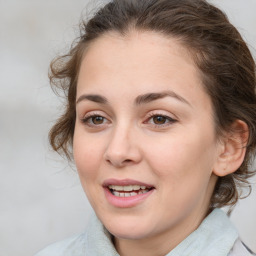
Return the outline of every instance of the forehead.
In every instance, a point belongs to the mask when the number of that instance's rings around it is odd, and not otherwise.
[[[200,74],[189,51],[180,43],[178,39],[168,38],[156,32],[143,32],[133,31],[125,36],[115,33],[109,33],[102,36],[90,44],[84,56],[82,63],[78,81],[78,94],[86,90],[93,93],[97,90],[106,93],[112,89],[118,92],[121,87],[123,91],[134,89],[139,93],[146,93],[147,91],[154,91],[158,89],[167,90],[171,89],[185,97],[189,97],[191,101],[195,103],[199,100],[204,100],[208,95],[204,92]]]
[[[83,63],[92,65],[100,63],[105,64],[104,67],[109,66],[123,68],[127,63],[127,66],[133,64],[138,66],[142,63],[144,67],[148,67],[159,64],[159,68],[164,69],[165,66],[169,66],[176,63],[178,65],[182,63],[184,67],[188,66],[196,68],[194,62],[188,49],[182,45],[181,40],[173,38],[168,38],[160,33],[149,31],[144,32],[138,31],[132,31],[123,36],[116,32],[110,32],[103,35],[98,38],[90,44],[84,56]]]

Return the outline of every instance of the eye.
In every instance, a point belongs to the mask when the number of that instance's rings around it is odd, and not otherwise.
[[[92,123],[96,125],[100,125],[100,124],[104,123],[104,117],[100,116],[92,116],[94,117],[90,117]]]
[[[87,115],[81,120],[82,122],[83,123],[88,126],[93,127],[101,126],[105,124],[109,123],[108,119],[100,115],[96,114],[89,114],[91,115]]]
[[[160,128],[165,127],[172,124],[176,122],[177,120],[174,119],[169,116],[161,114],[156,114],[152,113],[148,119],[147,119],[145,123],[147,123],[153,125],[155,127]]]
[[[166,116],[162,116],[158,115],[153,117],[152,116],[152,120],[154,124],[160,125],[165,124],[168,120]]]

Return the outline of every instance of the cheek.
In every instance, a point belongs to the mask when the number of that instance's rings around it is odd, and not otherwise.
[[[153,147],[147,148],[148,161],[153,170],[156,175],[160,177],[173,176],[173,183],[177,180],[187,179],[197,176],[205,175],[209,176],[212,170],[214,162],[214,155],[216,150],[212,136],[208,136],[208,138],[203,138],[199,133],[195,131],[192,136],[182,134],[182,136],[176,134],[167,138],[157,141],[157,143],[152,142]]]
[[[73,151],[75,163],[79,174],[80,178],[88,180],[93,178],[98,173],[94,170],[100,169],[97,167],[100,165],[102,157],[102,150],[100,144],[96,142],[92,139],[89,137],[82,136],[82,134],[78,132],[75,132],[74,136],[73,145]]]
[[[199,135],[192,138],[184,136],[177,136],[173,139],[160,141],[154,148],[154,153],[150,148],[147,153],[149,166],[153,169],[151,169],[158,181],[159,193],[161,194],[160,199],[160,205],[167,205],[166,215],[169,219],[168,211],[176,212],[178,216],[182,213],[189,212],[199,202],[203,202],[205,196],[208,192],[208,187],[211,176],[214,161],[213,160],[213,156],[215,149],[211,141],[208,137],[208,141],[202,140]]]

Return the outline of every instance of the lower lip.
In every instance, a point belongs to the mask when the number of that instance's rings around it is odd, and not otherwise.
[[[153,193],[155,189],[151,189],[151,190],[143,194],[139,194],[135,196],[125,197],[118,197],[112,194],[108,188],[104,188],[105,195],[107,199],[110,204],[116,207],[123,208],[130,208],[135,206],[141,203],[147,199]]]

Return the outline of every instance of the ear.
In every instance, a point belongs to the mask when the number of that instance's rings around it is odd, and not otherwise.
[[[220,151],[217,157],[218,158],[214,166],[213,173],[218,176],[225,176],[229,174],[233,173],[240,167],[243,162],[245,156],[246,150],[246,146],[248,141],[249,135],[248,127],[246,123],[240,120],[236,120],[230,127],[230,131],[226,133],[224,137],[220,146]]]

